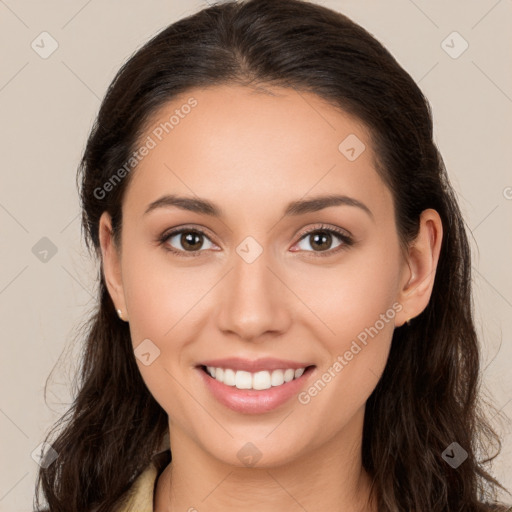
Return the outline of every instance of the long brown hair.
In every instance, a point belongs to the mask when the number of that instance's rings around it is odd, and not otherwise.
[[[191,88],[225,84],[282,86],[313,93],[360,119],[370,129],[377,170],[392,193],[400,242],[405,248],[418,234],[420,212],[433,207],[442,218],[444,237],[431,299],[425,310],[409,324],[395,329],[388,363],[376,389],[367,401],[362,444],[363,465],[372,480],[379,511],[484,511],[482,503],[496,500],[499,484],[485,471],[476,454],[493,459],[500,450],[499,439],[485,419],[479,400],[479,347],[472,314],[470,250],[463,219],[441,157],[433,141],[433,124],[429,103],[411,77],[372,35],[340,13],[302,0],[251,0],[213,5],[171,25],[148,42],[124,64],[109,87],[88,140],[78,174],[83,213],[82,224],[87,247],[101,261],[98,230],[100,215],[106,210],[112,219],[115,240],[120,241],[123,193],[136,167],[106,193],[104,186],[128,162],[150,117],[165,103]],[[39,471],[36,492],[38,509],[41,489],[51,512],[110,512],[122,503],[128,489],[150,462],[168,428],[168,417],[147,389],[138,370],[127,324],[119,320],[107,290],[101,265],[98,277],[98,305],[88,323],[77,392],[71,407],[48,434],[47,441],[59,455],[53,463]],[[456,441],[469,456],[456,470],[443,459],[441,453]],[[50,437],[62,426],[54,440]]]

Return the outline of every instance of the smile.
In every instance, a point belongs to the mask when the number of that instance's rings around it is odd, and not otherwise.
[[[214,367],[209,366],[205,368],[209,375],[216,380],[228,386],[233,386],[239,389],[265,390],[273,387],[277,387],[289,382],[302,376],[306,368],[292,369],[278,369],[271,371],[261,371],[252,373],[247,371],[237,371],[228,368]]]
[[[209,395],[222,405],[236,412],[246,414],[261,414],[269,412],[290,402],[292,398],[302,391],[313,377],[316,372],[316,365],[311,365],[294,368],[278,368],[271,370],[261,370],[257,371],[237,370],[232,368],[206,365],[200,365],[195,368]]]

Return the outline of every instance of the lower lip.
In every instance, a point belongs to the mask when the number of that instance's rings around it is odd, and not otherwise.
[[[200,367],[197,368],[206,386],[217,400],[222,404],[234,411],[249,414],[261,414],[275,409],[286,402],[294,396],[298,394],[316,367],[312,366],[306,369],[302,376],[287,383],[264,390],[242,390],[235,387],[226,385],[213,378]]]

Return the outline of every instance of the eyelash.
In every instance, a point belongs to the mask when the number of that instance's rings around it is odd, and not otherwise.
[[[331,256],[354,245],[354,240],[343,231],[339,229],[322,225],[310,229],[300,235],[300,237],[297,243],[301,241],[312,233],[321,232],[325,232],[333,234],[339,238],[343,243],[334,249],[326,251],[304,251],[315,253],[315,257],[322,257]],[[164,232],[158,239],[159,244],[163,246],[165,250],[174,254],[180,257],[195,257],[200,256],[203,251],[184,251],[178,250],[167,244],[167,241],[174,236],[183,233],[197,233],[209,238],[205,231],[199,228],[193,228],[186,227],[175,230],[172,230],[168,232]]]

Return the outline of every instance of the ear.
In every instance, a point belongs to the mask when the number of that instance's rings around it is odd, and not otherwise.
[[[128,317],[126,308],[121,271],[121,263],[120,254],[121,248],[116,246],[112,235],[112,227],[110,215],[105,211],[102,215],[99,222],[99,236],[102,258],[104,276],[108,291],[116,309],[121,311],[123,320],[127,321]]]
[[[437,211],[433,209],[426,209],[421,213],[419,232],[416,238],[408,250],[406,261],[408,268],[404,275],[397,301],[404,307],[396,317],[396,327],[403,325],[406,321],[417,316],[425,309],[429,302],[433,288],[443,235],[442,221]]]

